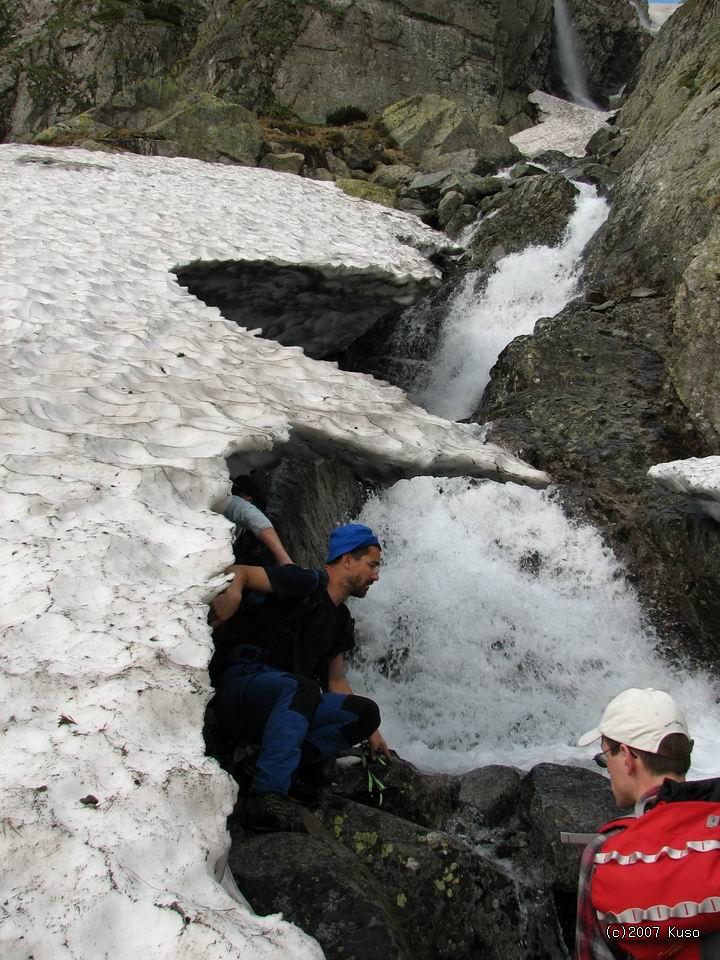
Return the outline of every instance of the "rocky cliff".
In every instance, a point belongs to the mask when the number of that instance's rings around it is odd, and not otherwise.
[[[471,111],[479,122],[511,123],[516,130],[530,122],[526,94],[546,84],[554,40],[553,0],[460,0],[454,4],[444,0],[193,0],[187,4],[164,0],[73,0],[16,2],[0,0],[0,138],[28,138],[46,127],[92,108],[132,109],[138,102],[136,86],[147,81],[172,81],[181,107],[190,96],[209,95],[257,113],[294,112],[308,120],[322,122],[332,110],[350,104],[372,114],[403,98],[427,93],[448,97]],[[577,16],[586,36],[586,67],[602,89],[627,75],[639,55],[637,17],[626,0],[606,0]]]

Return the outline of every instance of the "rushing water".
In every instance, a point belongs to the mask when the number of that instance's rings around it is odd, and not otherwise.
[[[582,762],[592,751],[575,747],[577,736],[596,723],[607,701],[627,686],[655,686],[670,691],[687,708],[695,741],[694,773],[713,774],[719,725],[718,690],[706,676],[668,667],[655,652],[655,637],[621,568],[594,528],[570,522],[551,495],[512,484],[426,478],[400,482],[367,503],[360,519],[377,529],[385,546],[382,575],[366,600],[353,602],[361,650],[352,672],[355,689],[373,694],[381,706],[384,735],[399,752],[426,769],[461,771],[494,761],[527,767],[542,760]],[[516,335],[531,332],[538,318],[558,312],[577,292],[581,251],[608,211],[592,188],[583,187],[563,243],[557,248],[535,247],[503,259],[485,287],[476,291],[478,276],[467,278],[450,305],[432,380],[419,397],[433,412],[460,418],[476,407],[498,353]]]
[[[557,314],[576,293],[581,267],[581,254],[588,241],[607,217],[608,205],[590,185],[578,184],[580,195],[562,243],[557,247],[532,247],[503,259],[485,285],[482,281],[480,271],[469,273],[452,299],[444,326],[440,348],[433,362],[431,380],[417,390],[412,399],[432,412],[450,419],[461,419],[471,414],[477,407],[499,353],[516,336],[531,333],[537,319]]]
[[[580,53],[579,41],[568,9],[565,0],[554,0],[555,32],[561,76],[566,89],[572,101],[577,104],[591,108],[595,106],[590,95]]]
[[[711,685],[704,677],[668,669],[655,654],[653,630],[644,623],[641,609],[614,557],[591,526],[570,523],[551,496],[524,487],[458,479],[419,478],[401,482],[367,504],[360,519],[377,529],[385,548],[381,577],[365,600],[353,602],[362,660],[353,668],[355,689],[371,692],[380,704],[386,738],[404,755],[425,769],[462,770],[492,762],[529,766],[542,760],[579,761],[590,752],[573,747],[578,736],[595,724],[607,701],[627,686],[655,686],[671,691],[688,709],[696,742],[696,770],[711,772],[716,750],[710,737],[720,726],[720,717]]]

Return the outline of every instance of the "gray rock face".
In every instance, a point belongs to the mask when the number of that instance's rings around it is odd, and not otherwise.
[[[523,178],[515,185],[510,193],[500,194],[497,199],[493,197],[482,206],[485,214],[496,211],[494,216],[482,220],[473,237],[470,246],[474,262],[481,265],[491,257],[494,259],[521,250],[530,245],[555,245],[559,243],[575,206],[575,200],[578,190],[562,176],[550,174]]]
[[[323,119],[327,111],[349,103],[377,113],[389,103],[421,93],[433,93],[456,100],[470,110],[478,120],[490,123],[508,120],[525,109],[525,93],[541,83],[547,61],[551,39],[552,16],[550,0],[489,0],[481,5],[469,0],[451,3],[446,0],[356,0],[341,0],[330,10],[319,4],[309,12],[293,46],[288,50],[276,74],[273,89],[274,96],[311,120]]]
[[[717,308],[717,265],[718,209],[720,194],[720,101],[718,97],[720,30],[720,10],[713,0],[700,0],[679,10],[647,52],[633,90],[615,123],[623,133],[611,166],[621,174],[614,191],[614,204],[610,219],[596,245],[589,266],[590,272],[619,287],[644,285],[677,292],[675,338],[671,348],[671,368],[675,385],[714,452],[720,449],[720,410],[717,404],[716,362],[719,327]]]
[[[138,79],[162,78],[169,75],[175,63],[194,48],[204,11],[199,2],[184,3],[110,4],[80,0],[63,0],[57,3],[26,4],[21,12],[15,4],[10,23],[4,33],[0,28],[0,44],[5,43],[0,71],[0,139],[25,139],[56,122],[66,120],[96,105],[106,105],[122,92],[129,93]]]
[[[262,148],[262,130],[255,116],[242,106],[218,98],[208,93],[187,93],[171,81],[148,80],[136,85],[131,99],[125,94],[105,107],[93,109],[41,131],[34,140],[38,143],[61,143],[65,139],[82,137],[114,148],[123,147],[139,153],[168,156],[184,156],[212,162],[229,162],[252,166],[256,164]]]
[[[695,255],[686,269],[675,300],[674,341],[670,369],[677,392],[695,418],[698,428],[716,453],[720,448],[720,308],[720,230],[717,226],[706,242],[694,248]]]

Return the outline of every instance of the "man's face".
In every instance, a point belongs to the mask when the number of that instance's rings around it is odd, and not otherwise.
[[[611,787],[615,801],[618,807],[623,808],[631,806],[635,803],[635,795],[632,788],[633,784],[629,776],[625,751],[622,746],[614,753],[606,752],[607,768],[610,777]],[[609,745],[603,736],[601,740],[601,747],[603,751],[609,751]]]
[[[379,579],[379,571],[381,563],[381,551],[375,546],[370,546],[362,556],[355,558],[349,554],[345,557],[348,562],[346,572],[347,578],[346,582],[350,588],[349,595],[355,597],[364,597],[371,585]]]

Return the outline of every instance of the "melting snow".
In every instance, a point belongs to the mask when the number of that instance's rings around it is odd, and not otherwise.
[[[225,821],[235,801],[232,782],[204,753],[201,729],[209,690],[206,666],[211,648],[204,604],[223,582],[219,572],[230,560],[229,523],[207,508],[227,487],[226,454],[262,451],[290,441],[342,457],[365,470],[394,477],[436,472],[511,477],[542,485],[547,478],[465,430],[412,406],[400,390],[319,362],[242,330],[179,286],[170,270],[195,261],[267,260],[392,277],[401,291],[436,274],[424,254],[445,240],[409,217],[343,196],[334,187],[263,171],[170,160],[5,145],[0,148],[3,272],[0,281],[0,430],[2,434],[0,553],[3,564],[3,672],[0,678],[3,810],[0,939],[3,957],[128,958],[319,958],[317,944],[278,917],[259,918],[221,885],[228,843]]]

